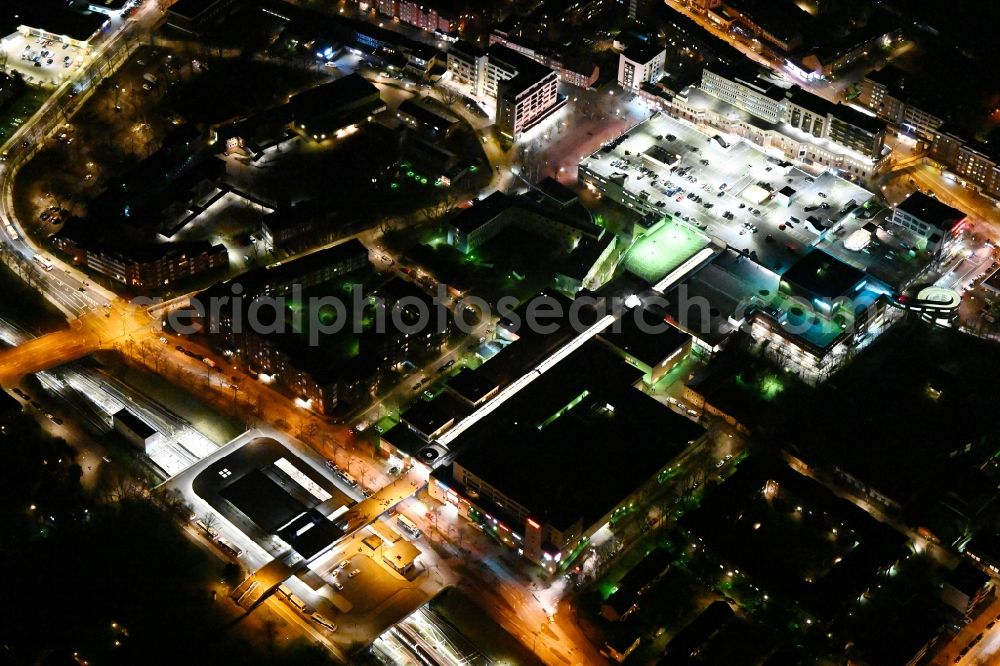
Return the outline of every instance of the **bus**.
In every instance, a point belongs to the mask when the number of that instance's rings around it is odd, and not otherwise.
[[[216,543],[220,549],[227,554],[235,558],[239,558],[242,554],[242,550],[225,539],[221,537],[217,537]]]
[[[337,625],[318,613],[314,612],[310,616],[313,622],[327,629],[332,632],[336,632],[338,627]]]
[[[401,514],[397,516],[397,525],[407,534],[412,538],[415,539],[419,538],[422,534],[419,528],[409,519]]]
[[[52,262],[43,256],[38,254],[34,255],[34,260],[46,271],[52,270],[53,266]]]

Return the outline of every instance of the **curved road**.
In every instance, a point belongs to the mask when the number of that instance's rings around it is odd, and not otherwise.
[[[53,267],[46,271],[34,258],[43,253],[28,237],[16,216],[13,200],[14,181],[19,170],[55,133],[64,121],[82,106],[100,82],[126,61],[131,48],[138,43],[135,36],[152,28],[172,0],[147,0],[135,15],[124,21],[112,20],[113,31],[94,52],[88,65],[69,77],[15,133],[0,151],[0,233],[0,242],[35,266],[38,277],[36,288],[71,319],[101,307],[109,306],[120,300],[115,294],[91,282],[79,271],[48,256]]]

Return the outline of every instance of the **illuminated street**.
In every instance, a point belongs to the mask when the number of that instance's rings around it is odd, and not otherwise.
[[[1000,336],[1000,95],[989,76],[997,8],[975,3],[761,0],[502,4],[271,0],[8,0],[0,9],[0,416],[5,554],[19,611],[0,627],[5,663],[428,666],[658,664],[993,665],[1000,657],[1000,422],[995,405]]]

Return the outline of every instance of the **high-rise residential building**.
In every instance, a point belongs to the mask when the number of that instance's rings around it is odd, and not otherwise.
[[[502,44],[494,44],[485,52],[463,41],[458,41],[448,53],[448,69],[459,83],[467,85],[474,96],[485,96],[496,100],[496,121],[501,134],[511,140],[516,140],[520,135],[557,111],[565,102],[565,98],[558,95],[558,76],[555,71]]]
[[[450,47],[447,56],[447,68],[456,81],[470,87],[470,94],[474,97],[481,96],[484,92],[484,85],[486,77],[486,71],[488,58],[485,50],[469,42],[460,39]]]
[[[636,43],[625,49],[619,56],[618,79],[618,84],[627,90],[636,91],[644,84],[654,84],[662,77],[666,56],[665,49],[659,45],[642,43]]]
[[[557,94],[558,78],[554,71],[548,70],[544,73],[530,74],[520,73],[512,79],[506,80],[501,84],[497,100],[497,125],[502,135],[514,141],[522,134],[536,125],[556,111],[561,105]]]

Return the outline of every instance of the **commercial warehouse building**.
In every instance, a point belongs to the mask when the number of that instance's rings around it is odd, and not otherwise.
[[[5,0],[0,5],[0,39],[18,32],[22,35],[74,46],[88,52],[110,24],[110,18],[104,13],[92,11],[77,11],[68,7],[66,3],[61,3],[54,0]]]

